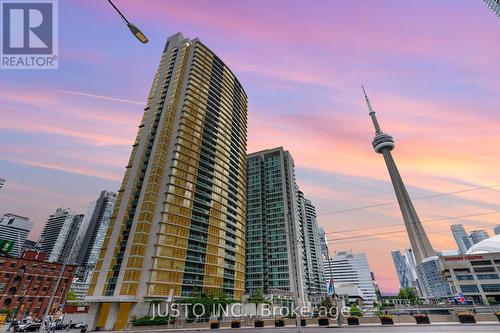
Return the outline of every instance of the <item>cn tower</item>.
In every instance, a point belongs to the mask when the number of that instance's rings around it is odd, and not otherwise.
[[[390,176],[397,198],[414,255],[417,264],[421,263],[423,259],[435,255],[435,253],[416,212],[414,207],[403,182],[391,153],[395,145],[394,140],[391,136],[383,132],[381,129],[364,87],[362,87],[371,118],[375,129],[375,136],[373,140],[372,145],[376,153],[382,154],[386,163]]]

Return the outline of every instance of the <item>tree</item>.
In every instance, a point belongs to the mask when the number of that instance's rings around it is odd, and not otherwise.
[[[363,315],[362,311],[361,310],[357,304],[352,304],[352,306],[350,308],[350,315],[356,317],[362,317]]]
[[[258,305],[265,302],[266,300],[263,295],[261,289],[257,289],[249,296],[248,301],[248,303],[254,303],[256,307],[256,314],[257,316],[258,306]]]
[[[72,291],[68,291],[67,295],[66,296],[66,300],[69,301],[73,301],[77,300],[77,298],[74,292]]]
[[[414,289],[410,287],[408,287],[400,290],[398,296],[399,299],[405,299],[413,301],[417,301],[419,298]]]

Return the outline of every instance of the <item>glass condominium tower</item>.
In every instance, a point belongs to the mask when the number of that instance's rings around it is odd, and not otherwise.
[[[248,200],[247,221],[246,290],[248,294],[254,294],[259,290],[265,294],[282,297],[284,306],[288,306],[297,301],[299,306],[306,304],[306,282],[304,276],[304,242],[298,204],[298,194],[295,179],[293,160],[289,152],[280,147],[254,153],[248,155],[248,185],[247,194]]]
[[[190,40],[177,33],[167,40],[151,89],[105,239],[92,278],[86,300],[90,302],[88,329],[116,330],[125,329],[132,315],[140,317],[148,314],[149,301],[177,297],[186,297],[202,292],[209,294],[221,294],[240,299],[244,292],[245,268],[247,99],[242,86],[228,67],[198,39]]]

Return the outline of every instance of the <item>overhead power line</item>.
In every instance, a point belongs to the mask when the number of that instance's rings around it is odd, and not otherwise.
[[[499,213],[500,211],[500,210],[496,210],[494,211],[479,213],[469,214],[457,216],[448,217],[431,219],[421,221],[421,223],[429,223],[439,221],[450,220],[470,217],[486,215]],[[389,224],[377,226],[369,227],[358,228],[343,230],[324,233],[327,234],[334,234],[351,232],[355,231],[359,231],[375,229],[389,228],[390,227],[399,226],[403,225],[400,223],[396,223],[398,224]]]
[[[461,190],[450,192],[442,193],[426,196],[414,198],[411,200],[421,200],[433,198],[446,196],[475,191],[500,187],[500,183],[495,185],[491,185],[487,186],[477,187]],[[398,203],[397,201],[388,202],[370,205],[357,207],[341,210],[334,211],[318,214],[318,216],[331,215],[344,213],[348,212],[374,208],[391,205]]]
[[[330,239],[328,240],[332,242],[336,242],[346,240],[350,240],[360,238],[372,237],[374,236],[394,234],[406,232],[406,229],[401,229],[394,231],[383,232],[368,234],[352,236],[339,238]],[[500,210],[496,210],[494,211],[463,215],[443,218],[439,218],[422,221],[420,222],[424,223],[428,223],[440,221],[451,220],[468,217],[488,215],[500,213]],[[355,230],[363,230],[362,228]],[[329,232],[325,234],[330,234]]]

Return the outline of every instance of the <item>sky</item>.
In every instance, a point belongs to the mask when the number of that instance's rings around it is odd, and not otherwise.
[[[124,14],[149,37],[150,42],[142,46],[129,32],[123,22],[105,0],[59,0],[59,70],[0,70],[0,178],[8,179],[0,194],[0,214],[11,212],[28,217],[35,223],[29,238],[37,238],[48,216],[59,207],[69,207],[83,214],[90,200],[95,200],[101,190],[118,190],[166,38],[179,31],[189,38],[199,38],[230,67],[248,94],[248,152],[282,146],[293,154],[298,185],[316,206],[319,224],[326,230],[331,252],[349,250],[367,253],[370,266],[384,294],[398,292],[398,283],[389,251],[409,247],[401,216],[382,156],[375,153],[370,145],[374,132],[361,89],[364,83],[383,130],[394,136],[396,143],[393,155],[433,246],[439,250],[457,248],[449,230],[450,224],[462,223],[467,230],[485,229],[490,233],[500,219],[500,21],[481,1],[456,0],[360,1],[297,1],[279,0],[229,1],[215,0],[193,1],[114,1]],[[435,195],[466,190],[452,195]]]

